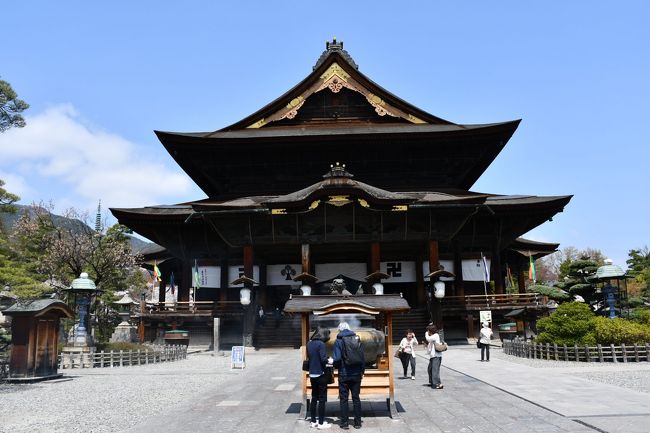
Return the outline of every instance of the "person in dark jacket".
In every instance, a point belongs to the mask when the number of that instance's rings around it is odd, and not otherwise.
[[[351,330],[347,322],[343,322],[338,325],[339,332],[334,346],[333,353],[334,366],[338,368],[339,376],[338,375],[341,419],[340,426],[343,429],[349,429],[349,424],[348,395],[352,395],[354,414],[354,428],[361,428],[361,413],[360,392],[361,382],[365,369],[365,361],[358,365],[346,365],[344,357],[344,337],[353,337],[360,338]]]
[[[331,363],[332,359],[327,357],[324,343],[329,337],[329,332],[319,328],[313,334],[307,345],[307,351],[309,362],[309,374],[312,392],[312,397],[310,405],[311,427],[315,427],[319,429],[326,429],[331,427],[330,423],[324,421],[325,409],[327,398],[327,377],[325,373],[325,369],[328,363]],[[316,419],[316,414],[318,410],[318,422]]]

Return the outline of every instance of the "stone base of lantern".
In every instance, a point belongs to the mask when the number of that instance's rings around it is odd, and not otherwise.
[[[137,328],[125,321],[123,321],[116,327],[110,339],[110,342],[137,342]]]
[[[64,369],[71,368],[93,368],[93,356],[95,352],[95,347],[75,347],[67,346],[69,347],[64,347],[61,353],[61,360],[60,367]]]

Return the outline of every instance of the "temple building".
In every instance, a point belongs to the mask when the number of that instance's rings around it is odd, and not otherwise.
[[[172,325],[189,330],[195,339],[212,334],[213,317],[221,318],[223,336],[251,338],[257,346],[300,342],[299,326],[280,313],[292,293],[329,294],[332,279],[342,280],[349,294],[401,293],[412,309],[409,313],[395,316],[396,338],[401,338],[401,328],[414,327],[420,334],[431,319],[444,327],[447,339],[474,337],[479,310],[492,310],[495,324],[510,320],[504,316],[516,310],[542,312],[545,306],[540,296],[525,292],[530,257],[539,258],[556,250],[558,245],[525,240],[520,237],[562,211],[572,196],[500,195],[469,190],[516,132],[520,120],[486,124],[457,124],[428,113],[395,96],[362,74],[340,41],[329,42],[309,75],[286,93],[244,119],[217,131],[189,133],[155,131],[164,148],[209,198],[174,205],[110,209],[118,221],[162,247],[147,252],[147,259],[155,260],[162,273],[159,294],[141,315],[141,338],[151,339]],[[444,281],[444,297],[435,297],[433,282]],[[260,305],[267,314],[253,327]],[[284,340],[278,341],[278,328],[282,330]],[[174,302],[165,302],[172,290]]]

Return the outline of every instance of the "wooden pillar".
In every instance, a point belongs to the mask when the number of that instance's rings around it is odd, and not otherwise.
[[[243,250],[244,275],[249,278],[253,279],[253,250],[252,245],[244,245]]]
[[[165,300],[166,284],[163,279],[163,281],[158,282],[159,287],[159,291],[158,302],[162,304],[164,304]],[[155,274],[154,277],[155,279]]]
[[[301,255],[302,273],[307,273],[311,274],[311,266],[310,245],[308,244],[302,244],[301,249]]]
[[[454,245],[454,265],[455,283],[454,281],[456,291],[455,295],[461,297],[465,296],[464,287],[464,282],[462,268],[462,257],[459,245]]]
[[[469,338],[473,338],[477,336],[474,333],[474,317],[471,313],[467,315],[467,337]]]
[[[519,293],[526,293],[526,289],[525,280],[526,279],[525,268],[523,261],[519,260],[517,268],[517,273],[518,289]]]
[[[189,302],[189,297],[190,289],[192,285],[192,264],[188,261],[182,261],[182,276],[181,283],[178,287],[178,302]]]
[[[425,284],[424,280],[423,265],[423,261],[421,256],[416,257],[416,267],[415,271],[416,275],[416,291],[417,301],[418,305],[425,305],[427,301],[426,298]]]
[[[225,255],[220,262],[221,271],[220,280],[220,285],[219,302],[223,302],[228,301],[228,294],[230,285],[229,276],[229,249],[226,249]]]
[[[496,248],[496,244],[492,251],[491,268],[491,278],[495,284],[495,294],[504,294],[504,281],[502,269],[501,264],[500,254],[497,247]]]
[[[380,260],[381,262],[380,253],[380,242],[372,242],[370,245],[370,264],[371,268],[370,273],[380,271]]]
[[[260,285],[258,290],[257,303],[266,307],[267,305],[267,293],[268,289],[267,284],[267,280],[266,263],[259,263],[259,271]]]
[[[439,245],[437,240],[429,240],[429,271],[432,272],[438,270],[440,265],[439,260]],[[440,299],[433,297],[431,302],[432,302],[434,321],[438,329],[442,329],[443,327],[442,307]]]
[[[388,359],[389,383],[389,404],[394,403],[394,373],[393,362],[394,356],[392,356],[392,343],[393,339],[392,326],[392,313],[386,312],[385,314],[387,326],[388,333],[386,343],[386,355]]]

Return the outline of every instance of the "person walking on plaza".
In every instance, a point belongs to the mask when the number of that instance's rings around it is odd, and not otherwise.
[[[352,395],[354,414],[354,428],[357,429],[361,428],[361,413],[360,390],[362,378],[365,370],[365,359],[361,342],[360,337],[354,333],[346,322],[341,322],[338,327],[339,331],[333,350],[333,359],[335,367],[338,368],[339,393],[341,418],[340,425],[341,429],[349,429],[349,422],[348,395]]]
[[[441,344],[441,340],[436,325],[429,325],[425,334],[425,339],[427,343],[427,353],[429,357],[428,373],[430,386],[434,389],[443,389],[440,378],[440,367],[442,359],[442,352],[435,351],[435,344]]]
[[[415,350],[416,345],[417,347],[418,342],[413,331],[410,328],[406,333],[405,337],[401,341],[399,347],[399,355],[403,368],[404,373],[403,378],[407,378],[407,372],[409,363],[411,368],[411,379],[415,381],[415,369],[416,365]]]
[[[490,362],[490,341],[492,337],[493,333],[488,322],[482,322],[482,328],[480,331],[480,337],[479,341],[481,348],[481,362],[485,361]]]
[[[324,429],[331,428],[331,423],[324,421],[325,409],[327,398],[327,376],[325,373],[325,369],[328,363],[331,363],[332,358],[328,359],[326,355],[325,342],[329,336],[325,334],[325,330],[317,329],[313,334],[307,345],[307,351],[309,363],[309,375],[312,392],[312,398],[310,404],[311,426],[320,429]],[[318,421],[316,417],[318,411]]]

